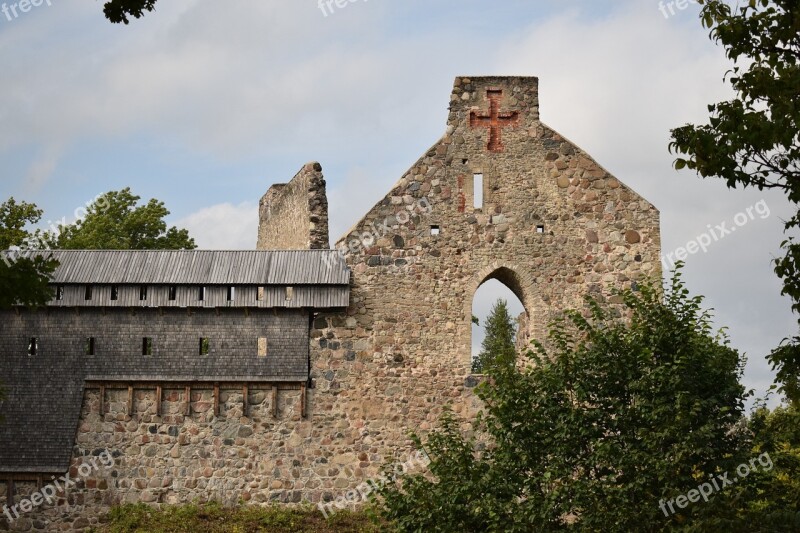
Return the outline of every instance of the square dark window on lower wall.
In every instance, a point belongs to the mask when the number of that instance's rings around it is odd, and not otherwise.
[[[88,337],[86,338],[85,347],[85,355],[95,355],[95,338],[93,337]]]
[[[169,300],[174,302],[177,298],[177,287],[175,286],[170,286],[169,289]]]
[[[28,350],[28,356],[36,356],[38,353],[39,345],[39,341],[37,337],[32,337],[29,339]]]
[[[93,288],[91,285],[87,285],[85,288],[84,298],[87,302],[88,301],[92,300],[93,294]]]
[[[142,356],[153,356],[153,337],[142,337]]]

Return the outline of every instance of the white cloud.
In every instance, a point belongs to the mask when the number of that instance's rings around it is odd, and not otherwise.
[[[174,225],[180,228],[186,228],[195,240],[199,248],[204,249],[234,250],[241,249],[255,249],[257,237],[258,215],[258,205],[249,201],[236,205],[226,203],[213,205],[202,209],[176,221]]]

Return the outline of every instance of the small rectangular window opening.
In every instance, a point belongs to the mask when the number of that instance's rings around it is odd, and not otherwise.
[[[56,300],[60,301],[63,300],[64,292],[64,286],[59,284],[56,288]]]
[[[436,236],[440,235],[441,230],[439,225],[431,225],[430,228],[430,232],[431,236]]]
[[[474,208],[477,209],[482,209],[484,201],[483,196],[483,174],[474,174],[473,188]]]
[[[233,286],[228,286],[227,291],[227,301],[231,302],[235,300],[235,287]]]
[[[204,356],[209,354],[210,343],[209,342],[209,338],[200,338],[199,343],[199,355]]]
[[[177,298],[177,287],[175,286],[170,286],[169,289],[169,300],[174,302]]]
[[[541,224],[536,226],[536,232],[540,234],[543,234],[544,232],[545,226]]]
[[[111,294],[110,298],[113,302],[114,301],[118,300],[119,294],[118,286],[116,285],[112,285],[111,288]]]
[[[293,287],[289,286],[287,286],[286,289],[285,297],[286,301],[289,301],[293,299]]]
[[[148,296],[147,292],[147,286],[143,285],[141,286],[140,287],[140,296],[139,294],[140,301],[146,301]]]
[[[38,352],[38,338],[36,337],[31,337],[29,341],[28,350],[28,356],[36,356]]]
[[[143,337],[142,342],[142,356],[153,356],[153,341],[152,337]]]
[[[205,299],[205,295],[206,289],[204,286],[200,286],[198,289],[198,301],[204,301]]]
[[[267,355],[267,338],[265,337],[261,337],[259,338],[258,339],[258,357],[266,357]]]
[[[89,355],[90,356],[95,355],[95,338],[93,337],[87,337],[86,339],[85,350],[85,355]]]
[[[93,288],[90,284],[85,287],[85,293],[84,298],[87,302],[88,301],[92,300],[93,292]]]
[[[257,289],[257,293],[256,297],[257,301],[263,301],[265,297],[265,290],[264,286],[259,286]]]

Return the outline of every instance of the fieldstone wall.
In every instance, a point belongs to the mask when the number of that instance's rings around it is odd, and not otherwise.
[[[259,205],[259,226],[257,244],[257,249],[326,249],[330,248],[328,225],[328,207],[325,182],[320,163],[313,162],[306,164],[288,184],[274,184],[262,198]]]
[[[472,299],[479,286],[491,278],[503,282],[519,297],[527,313],[520,323],[527,336],[543,338],[548,321],[564,307],[581,307],[584,294],[608,295],[610,287],[625,287],[642,278],[660,274],[659,211],[609,173],[580,148],[540,122],[537,78],[457,78],[450,99],[450,111],[445,133],[338,244],[353,273],[350,305],[345,312],[316,314],[310,332],[311,378],[307,420],[298,417],[297,398],[282,392],[278,418],[271,417],[270,398],[250,391],[251,412],[245,417],[236,391],[228,391],[218,418],[207,412],[208,397],[198,390],[190,418],[175,410],[182,404],[181,391],[165,392],[163,415],[155,416],[150,392],[137,392],[137,416],[127,419],[119,398],[109,400],[110,412],[101,418],[96,412],[97,392],[86,391],[73,465],[102,448],[116,453],[115,470],[68,495],[67,501],[81,507],[66,519],[47,514],[68,528],[76,516],[91,521],[107,505],[121,501],[180,502],[210,498],[231,502],[329,502],[379,475],[382,463],[404,461],[414,452],[410,432],[425,433],[432,429],[447,404],[462,418],[465,432],[480,406],[472,390],[480,378],[470,375]],[[306,178],[322,179],[319,168],[306,166],[289,185],[271,191],[263,198],[258,247],[302,247],[308,241],[293,226],[310,219],[302,201],[316,193],[305,185]],[[476,206],[474,183],[482,184],[483,201]]]
[[[660,235],[658,210],[610,174],[581,149],[539,121],[538,79],[534,78],[458,78],[451,96],[446,134],[417,161],[382,200],[335,246],[345,254],[353,275],[350,307],[346,314],[320,314],[312,332],[312,375],[318,386],[313,409],[315,420],[336,424],[338,432],[328,445],[356,454],[367,447],[380,455],[410,454],[409,432],[424,433],[434,427],[446,404],[464,419],[463,430],[472,431],[471,420],[480,405],[472,392],[479,378],[470,375],[472,302],[477,288],[490,278],[500,280],[518,296],[527,311],[521,323],[525,337],[543,339],[550,320],[564,308],[582,308],[585,295],[608,296],[612,287],[627,287],[647,276],[659,276]],[[482,183],[483,201],[476,208],[474,183]],[[369,465],[365,472],[372,476],[375,465]]]
[[[222,388],[218,416],[213,411],[213,384],[193,384],[191,395],[191,414],[186,416],[185,388],[164,384],[160,413],[157,414],[155,387],[136,386],[132,413],[128,413],[128,388],[105,389],[105,413],[100,415],[100,390],[96,386],[86,389],[69,476],[75,483],[66,490],[58,490],[51,504],[44,504],[16,519],[14,512],[0,518],[0,529],[18,531],[72,531],[98,524],[112,505],[141,502],[156,504],[214,500],[233,505],[239,503],[300,502],[305,491],[325,487],[333,489],[340,470],[346,468],[344,461],[328,460],[321,452],[314,450],[310,421],[302,418],[299,386],[284,385],[277,393],[277,408],[273,403],[275,397],[271,387],[252,385],[248,391],[248,407],[245,415],[242,388]],[[37,482],[16,483],[15,503],[37,491]],[[113,457],[113,467],[97,458],[106,453]],[[96,463],[87,476],[81,475],[81,466]],[[0,505],[5,505],[6,484],[0,483],[2,498]],[[43,485],[53,484],[52,478],[43,478]]]

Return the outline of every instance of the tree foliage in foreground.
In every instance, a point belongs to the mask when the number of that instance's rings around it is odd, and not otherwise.
[[[114,249],[135,250],[158,249],[193,249],[197,246],[186,229],[168,228],[164,218],[170,214],[162,201],[152,199],[143,205],[137,205],[141,198],[131,193],[130,188],[126,188],[120,191],[111,191],[99,197],[88,207],[86,216],[72,224],[60,227],[55,246],[61,249]]]
[[[497,364],[513,364],[516,350],[515,341],[515,328],[514,323],[508,311],[507,301],[498,299],[493,306],[485,322],[485,336],[482,342],[481,352],[472,360],[472,373],[492,373],[493,366]]]
[[[690,297],[677,273],[665,291],[644,283],[639,292],[620,291],[629,319],[614,318],[614,310],[589,299],[587,316],[571,311],[552,326],[547,349],[541,344],[527,354],[532,365],[498,367],[491,381],[479,385],[478,394],[486,404],[478,422],[489,442],[484,450],[476,439],[463,437],[455,417],[445,414],[441,428],[431,433],[424,446],[432,461],[427,475],[406,476],[381,491],[384,515],[403,531],[501,532],[558,531],[658,531],[681,528],[730,527],[737,514],[730,502],[736,491],[716,493],[707,503],[696,503],[667,517],[658,504],[691,491],[713,474],[735,471],[736,466],[750,458],[741,421],[745,392],[739,381],[744,362],[722,333],[713,333],[709,314],[701,308],[701,297]]]
[[[23,202],[18,203],[13,197],[0,205],[0,251],[8,250],[13,247],[24,247],[22,251],[4,255],[0,263],[0,309],[7,309],[17,305],[42,306],[52,298],[52,292],[48,285],[50,276],[57,266],[57,262],[42,254],[31,254],[26,251],[33,244],[37,250],[40,234],[26,229],[31,224],[35,224],[41,219],[42,211],[36,205]]]
[[[670,149],[681,155],[675,162],[675,168],[691,168],[701,176],[724,179],[729,188],[746,187],[780,191],[797,207],[800,203],[800,44],[800,3],[796,0],[748,0],[733,7],[720,0],[699,0],[704,6],[700,14],[703,25],[710,30],[710,37],[724,47],[727,55],[736,65],[725,75],[737,95],[733,100],[709,105],[709,123],[704,125],[687,125],[673,130]],[[783,391],[791,399],[800,403],[800,335],[786,341],[769,356]],[[775,260],[775,271],[784,282],[782,293],[792,298],[794,311],[800,313],[800,243],[789,236],[781,244],[786,255]],[[784,224],[787,233],[800,228],[800,209]]]
[[[144,16],[145,12],[152,12],[155,8],[156,0],[109,0],[104,5],[104,13],[107,19],[113,23],[120,23],[129,24],[130,17],[138,19]]]
[[[785,531],[800,532],[800,409],[796,406],[781,406],[772,411],[762,405],[755,410],[748,421],[748,429],[752,435],[752,456],[764,453],[768,453],[775,467],[769,471],[749,476],[746,484],[740,487],[740,498],[742,502],[741,523],[758,524],[762,531],[776,532]]]

